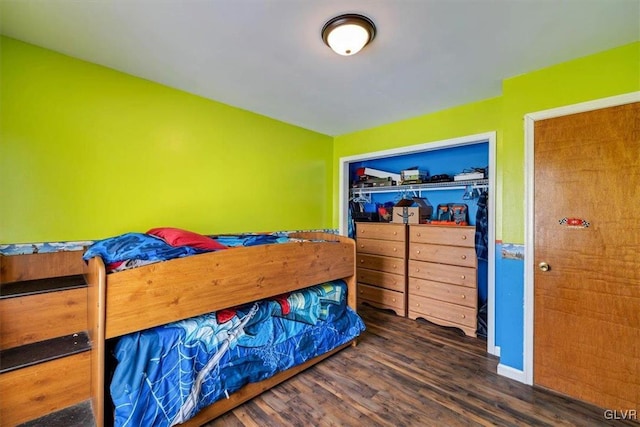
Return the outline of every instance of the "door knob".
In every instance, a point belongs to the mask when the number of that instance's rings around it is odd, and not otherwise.
[[[544,262],[540,262],[538,265],[538,267],[541,271],[545,272],[550,270],[550,267],[548,263]]]

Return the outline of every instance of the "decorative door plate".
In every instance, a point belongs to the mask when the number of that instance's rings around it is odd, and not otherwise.
[[[586,228],[590,226],[590,224],[587,220],[579,218],[570,218],[566,217],[559,220],[559,224],[566,227],[571,228]]]

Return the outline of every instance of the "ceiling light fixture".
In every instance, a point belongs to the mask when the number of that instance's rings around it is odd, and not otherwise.
[[[376,33],[376,29],[372,20],[364,16],[356,14],[344,14],[333,18],[326,23],[322,30],[322,37],[324,41],[332,50],[341,55],[346,56],[354,55],[358,52],[374,39]]]

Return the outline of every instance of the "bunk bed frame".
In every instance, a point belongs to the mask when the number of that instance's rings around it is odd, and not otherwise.
[[[243,247],[180,258],[107,275],[102,259],[97,257],[89,260],[84,273],[89,286],[88,293],[89,336],[92,343],[91,367],[92,371],[91,395],[97,427],[103,427],[105,416],[105,356],[106,340],[144,329],[278,295],[333,280],[343,279],[348,287],[348,306],[356,310],[355,241],[342,236],[319,232],[290,233],[289,237],[307,239],[290,243]],[[331,351],[260,382],[249,384],[230,396],[209,406],[181,425],[198,426],[217,417],[355,342],[354,340]]]

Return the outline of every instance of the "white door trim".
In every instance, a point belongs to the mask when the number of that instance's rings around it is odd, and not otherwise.
[[[524,275],[524,341],[523,345],[524,361],[524,371],[525,383],[533,386],[533,349],[534,311],[534,243],[534,127],[536,121],[605,108],[636,102],[640,102],[640,91],[561,107],[527,114],[524,117],[525,131],[525,168],[526,173],[525,182],[525,247],[524,260],[525,264]]]
[[[488,221],[488,276],[487,299],[487,352],[493,355],[499,356],[499,350],[495,345],[495,225],[496,212],[495,208],[496,192],[496,131],[426,143],[344,157],[339,158],[339,233],[347,236],[348,202],[350,184],[349,179],[349,164],[358,161],[371,160],[386,157],[467,145],[488,141],[489,151],[489,165],[488,184],[489,188],[488,207],[489,216]]]

